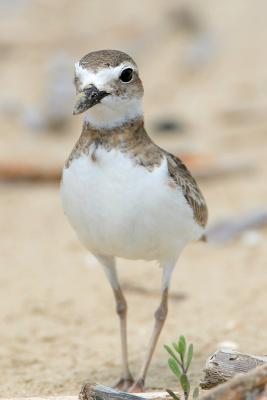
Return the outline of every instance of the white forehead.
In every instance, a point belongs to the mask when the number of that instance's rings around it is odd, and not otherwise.
[[[123,69],[127,68],[131,68],[136,71],[136,67],[132,64],[128,62],[121,63],[121,64],[115,67],[107,67],[100,69],[95,72],[89,70],[81,66],[78,61],[75,65],[75,76],[80,79],[81,87],[85,87],[86,85],[91,84],[95,85],[99,89],[100,89],[110,82],[119,77]]]

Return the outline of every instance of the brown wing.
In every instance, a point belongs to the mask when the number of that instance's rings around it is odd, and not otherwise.
[[[166,152],[166,154],[168,165],[168,169],[170,177],[175,184],[180,186],[183,192],[184,196],[188,203],[191,207],[193,211],[195,220],[200,226],[205,227],[207,223],[208,217],[208,211],[205,200],[195,180],[190,173],[187,168],[180,159],[176,157],[171,154]]]

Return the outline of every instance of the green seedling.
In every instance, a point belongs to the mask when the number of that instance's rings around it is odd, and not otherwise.
[[[169,367],[173,373],[176,377],[182,389],[184,396],[184,400],[188,400],[189,398],[191,388],[190,383],[188,376],[188,372],[193,358],[193,344],[191,344],[187,347],[186,340],[184,336],[180,336],[178,342],[173,342],[172,345],[164,345],[164,347],[170,356],[168,363]],[[181,398],[172,391],[166,388],[167,391],[174,400],[181,400]],[[196,387],[193,392],[192,396],[194,400],[198,399],[199,391],[198,387]]]

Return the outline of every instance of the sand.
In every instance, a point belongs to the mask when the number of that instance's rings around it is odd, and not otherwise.
[[[118,1],[29,1],[3,11],[0,30],[1,70],[1,98],[16,98],[23,106],[40,103],[43,93],[47,60],[63,49],[74,61],[89,50],[112,47],[129,51],[138,62],[145,87],[145,103],[147,127],[156,142],[177,154],[184,150],[209,154],[219,159],[240,160],[254,165],[254,172],[199,183],[210,208],[210,225],[220,219],[265,206],[267,197],[266,174],[267,120],[265,116],[267,100],[266,48],[267,30],[266,20],[267,4],[259,0],[224,2],[218,1],[192,2],[205,27],[199,34],[184,32],[171,21],[170,16],[178,2],[154,1],[139,2]],[[112,292],[97,261],[81,246],[63,214],[60,201],[58,184],[0,183],[0,210],[0,397],[63,394],[76,394],[85,379],[111,385],[120,375],[120,346],[118,324]],[[167,355],[162,346],[183,334],[195,345],[195,356],[192,367],[192,380],[196,383],[200,377],[206,358],[216,350],[221,341],[234,341],[241,351],[261,355],[266,354],[267,302],[267,273],[266,230],[262,230],[254,244],[242,238],[223,246],[200,243],[189,245],[181,256],[173,277],[168,320],[160,339],[147,380],[148,389],[176,388],[175,380],[167,366]],[[152,263],[118,260],[119,272],[129,307],[129,350],[131,367],[135,376],[141,366],[152,325],[153,314],[158,304],[161,270]],[[62,166],[80,131],[81,117],[73,118],[63,133],[30,133],[18,117],[1,115],[0,156],[3,161],[26,160],[34,164]],[[152,128],[154,120],[167,114],[186,121],[187,131],[180,135],[156,135]],[[202,60],[195,63],[190,57],[200,37],[207,49]]]

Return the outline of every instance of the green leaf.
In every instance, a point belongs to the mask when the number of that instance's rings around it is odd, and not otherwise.
[[[185,354],[186,350],[186,341],[184,336],[180,336],[178,344],[178,351],[182,359],[184,359]]]
[[[180,397],[174,393],[174,392],[169,389],[166,389],[166,390],[174,400],[180,400]]]
[[[191,343],[188,348],[187,358],[186,363],[186,371],[188,370],[192,360],[193,356],[193,346]]]
[[[190,390],[190,384],[186,375],[184,374],[183,373],[180,377],[180,383],[182,388],[184,392],[185,398],[188,394],[189,396]]]
[[[175,351],[179,353],[179,351],[178,344],[174,342],[172,343],[174,350],[175,348]]]
[[[171,356],[172,357],[174,357],[172,358],[178,362],[176,363],[179,363],[178,359],[173,351],[168,345],[164,345],[164,347],[166,350]]]
[[[197,400],[199,396],[199,388],[197,387],[196,386],[193,392],[193,400]]]
[[[180,378],[181,374],[181,371],[179,367],[177,362],[172,358],[169,358],[168,360],[168,364],[173,373],[178,377],[176,378]]]

